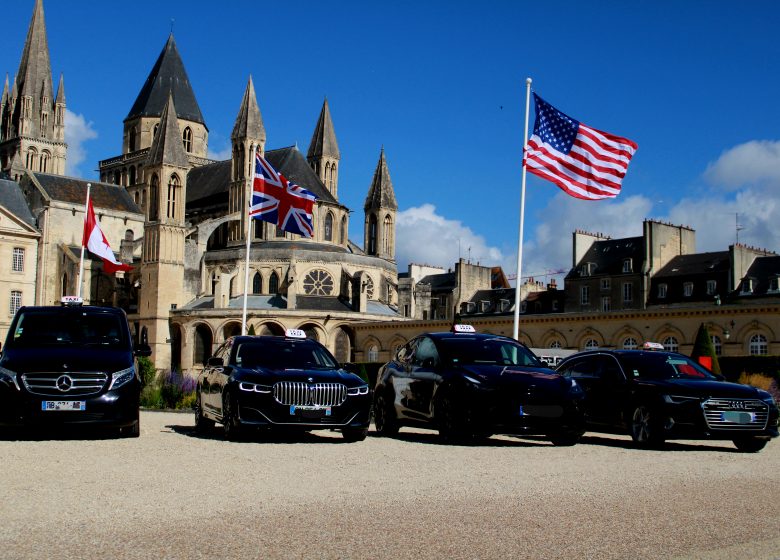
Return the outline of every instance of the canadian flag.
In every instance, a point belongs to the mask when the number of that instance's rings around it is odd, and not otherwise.
[[[91,199],[88,199],[87,208],[85,219],[82,245],[95,255],[100,257],[104,263],[103,269],[106,274],[113,274],[118,271],[128,271],[132,269],[132,266],[117,261],[111,248],[96,219]]]

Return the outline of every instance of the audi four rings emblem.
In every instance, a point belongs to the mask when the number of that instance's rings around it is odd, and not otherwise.
[[[67,375],[61,375],[56,381],[56,387],[62,392],[66,392],[70,390],[73,386],[73,382],[72,378]]]

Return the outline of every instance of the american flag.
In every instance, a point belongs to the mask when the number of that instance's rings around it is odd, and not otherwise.
[[[570,195],[578,198],[592,200],[615,197],[620,193],[622,181],[626,173],[628,165],[637,148],[637,144],[631,140],[589,127],[559,111],[534,93],[536,117],[533,133],[528,143],[525,161],[528,170],[538,176],[554,183]]]
[[[260,154],[256,152],[252,202],[249,211],[249,217],[273,223],[283,230],[298,234],[305,237],[312,237],[313,233],[312,216],[313,207],[316,196],[309,191],[289,182],[282,174],[277,172]]]

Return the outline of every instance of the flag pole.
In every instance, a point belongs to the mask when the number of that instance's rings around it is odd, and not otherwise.
[[[246,233],[246,249],[245,270],[242,319],[242,335],[246,335],[247,331],[247,307],[248,291],[249,271],[251,236],[251,230],[252,218],[249,214],[249,209],[251,205],[251,198],[247,197],[247,207],[244,209],[247,222]],[[254,175],[255,163],[257,146],[256,145],[251,148],[251,159],[249,169],[250,170],[249,177],[253,179]]]
[[[519,319],[521,299],[522,273],[522,257],[523,243],[524,221],[525,198],[526,184],[526,158],[528,138],[528,131],[530,100],[530,95],[532,79],[530,77],[526,79],[526,90],[525,115],[523,145],[521,189],[520,216],[518,246],[515,301],[513,331],[513,338],[519,341]]]
[[[82,281],[84,265],[84,255],[85,249],[84,230],[85,228],[89,210],[91,183],[87,182],[87,191],[85,205],[84,224],[82,228],[82,242],[77,287],[77,297],[81,298],[82,294]]]

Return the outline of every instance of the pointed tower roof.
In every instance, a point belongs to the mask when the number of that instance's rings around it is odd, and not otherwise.
[[[56,98],[55,103],[60,103],[65,104],[64,79],[62,72],[60,76]]]
[[[385,156],[384,150],[382,147],[379,161],[376,168],[372,182],[364,206],[364,210],[379,208],[389,208],[395,210],[398,208],[390,175]]]
[[[0,111],[4,107],[8,99],[9,91],[9,82],[8,75],[6,72],[6,75],[2,94],[2,98],[0,98]]]
[[[257,101],[254,87],[251,75],[250,76],[243,97],[237,118],[231,135],[231,139],[244,138],[258,139],[264,142],[266,139],[266,134],[262,118]]]
[[[51,81],[51,70],[43,6],[42,0],[36,0],[32,18],[28,31],[22,56],[15,81],[18,85],[18,93],[22,96],[29,96],[38,101],[44,93],[52,100]],[[48,85],[48,91],[43,90]]]
[[[143,116],[160,116],[170,94],[176,102],[177,117],[205,125],[204,121],[172,34],[171,34],[158,58],[128,115],[125,120]]]
[[[176,109],[174,103],[173,96],[169,94],[167,102],[162,111],[160,126],[150,148],[146,165],[162,164],[160,163],[175,165],[181,167],[189,167],[189,160],[183,146],[181,134],[176,117]]]
[[[325,156],[332,157],[336,159],[340,159],[340,154],[332,121],[329,109],[327,98],[325,98],[318,121],[315,128],[308,150],[307,159]]]

